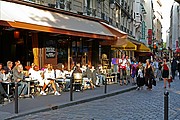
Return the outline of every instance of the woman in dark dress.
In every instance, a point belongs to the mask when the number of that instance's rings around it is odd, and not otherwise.
[[[147,90],[152,90],[152,79],[154,79],[154,72],[153,68],[150,63],[150,61],[148,58],[146,61],[145,74],[145,83],[147,87]]]
[[[180,81],[180,59],[178,59],[178,66],[177,64],[178,68],[177,71],[178,69],[179,79]]]
[[[142,90],[144,85],[144,68],[141,62],[140,61],[136,69],[137,83],[137,90],[141,90],[140,89]]]

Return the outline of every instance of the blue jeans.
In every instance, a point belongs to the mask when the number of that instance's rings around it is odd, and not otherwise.
[[[103,85],[103,83],[105,80],[105,76],[103,75],[98,75],[99,79],[99,84],[102,85]]]
[[[27,88],[28,86],[26,82],[22,82],[22,81],[18,83],[18,95],[25,94],[23,95],[27,94]]]

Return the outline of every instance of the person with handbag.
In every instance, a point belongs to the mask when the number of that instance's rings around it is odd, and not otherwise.
[[[152,90],[152,85],[153,81],[152,81],[154,78],[154,70],[150,63],[150,61],[148,58],[146,61],[145,74],[145,83],[147,87],[147,90]]]
[[[126,72],[127,64],[129,64],[128,60],[125,58],[125,54],[123,54],[122,56],[122,60],[121,58],[119,62],[121,64],[119,64],[120,78],[120,85],[124,85],[122,83],[123,80],[124,82],[124,84],[127,85],[128,84],[127,79],[127,73]]]
[[[136,72],[137,80],[136,78],[137,84],[137,89],[135,90],[140,90],[141,89],[142,91],[144,84],[144,68],[141,62],[139,62],[137,68],[136,67]]]
[[[171,66],[169,62],[168,63],[166,58],[163,59],[162,70],[162,77],[164,80],[164,88],[166,88],[166,81],[168,81],[168,83],[169,89],[171,85],[170,86],[170,81],[167,80],[170,79],[171,79],[170,72],[171,74]]]

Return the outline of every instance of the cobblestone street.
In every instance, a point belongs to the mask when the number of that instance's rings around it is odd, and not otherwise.
[[[22,118],[15,118],[18,120],[22,120],[26,119],[33,120],[41,120],[45,119],[54,120],[56,119],[61,120],[163,120],[164,118],[164,93],[165,89],[163,89],[163,81],[159,81],[158,80],[156,88],[154,86],[152,91],[147,91],[145,86],[143,90],[136,91],[136,90],[117,95],[112,97],[108,97],[103,99],[90,102],[77,105],[60,109],[51,111],[38,113],[21,117]],[[180,97],[180,80],[176,79],[172,84],[170,90],[168,87],[169,95],[169,120],[180,120],[180,101],[179,103]]]

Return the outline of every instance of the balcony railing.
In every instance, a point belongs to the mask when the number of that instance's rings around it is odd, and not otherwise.
[[[67,10],[71,10],[71,1],[66,1],[66,2],[63,0],[53,0],[46,2],[43,0],[22,0],[24,1],[36,4],[47,6],[51,8],[63,9]]]

